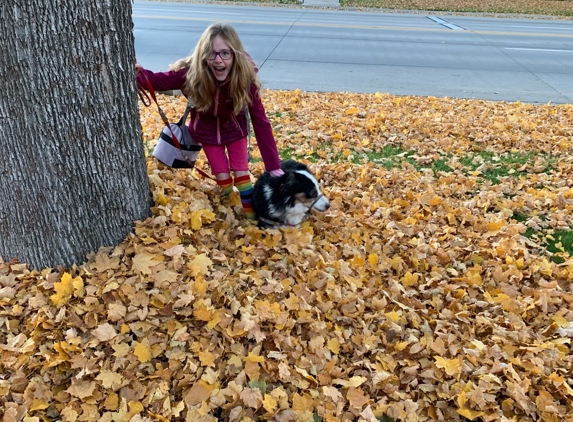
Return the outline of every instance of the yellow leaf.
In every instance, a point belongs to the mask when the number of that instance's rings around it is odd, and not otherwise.
[[[352,115],[357,113],[358,111],[359,110],[355,107],[353,107],[351,108],[346,110],[346,114],[348,115]]]
[[[62,277],[60,282],[54,282],[54,290],[57,293],[49,297],[54,305],[59,308],[65,305],[69,301],[72,296],[73,292],[73,282],[70,273],[63,273]]]
[[[135,356],[136,356],[141,363],[149,362],[151,359],[151,351],[149,345],[148,339],[144,339],[142,343],[136,342],[136,345],[134,351]]]
[[[124,420],[127,421],[131,420],[133,416],[140,413],[144,410],[144,406],[141,402],[137,402],[131,401],[128,404],[129,408],[129,412],[125,415]]]
[[[552,318],[555,323],[560,327],[567,327],[570,323],[568,320],[563,317],[559,316],[553,316]]]
[[[397,323],[400,321],[401,317],[396,311],[390,311],[392,312],[385,313],[385,316],[391,320],[392,322]]]
[[[327,341],[327,347],[331,352],[335,354],[339,354],[340,350],[340,344],[337,338],[332,338]]]
[[[159,205],[163,206],[167,205],[167,200],[165,196],[161,194],[158,194],[156,199],[156,203]]]
[[[407,272],[400,280],[403,285],[407,287],[414,286],[418,284],[418,279],[419,277],[417,273],[412,274],[411,272]]]
[[[213,318],[208,322],[207,326],[209,329],[213,329],[214,327],[218,325],[218,323],[222,321],[222,318],[220,312],[218,311],[213,314]],[[222,312],[223,314],[225,313],[223,312]]]
[[[491,222],[486,225],[486,229],[490,232],[497,231],[501,229],[506,224],[505,220],[499,220],[495,222]]]
[[[156,256],[147,252],[140,252],[135,255],[132,260],[132,266],[135,271],[141,274],[145,274],[148,275],[152,273],[151,268],[159,264],[160,262],[153,259]]]
[[[209,210],[205,209],[200,210],[191,212],[191,227],[193,230],[197,230],[201,228],[204,222],[212,222],[215,218],[215,214]]]
[[[82,278],[78,276],[73,281],[73,286],[74,294],[73,292],[74,297],[83,297],[83,296],[85,292],[84,288],[84,284]]]
[[[206,322],[210,321],[213,313],[202,305],[201,304],[198,308],[193,311],[193,314],[198,320]]]
[[[265,393],[264,397],[263,404],[262,402],[264,408],[267,412],[272,413],[274,412],[277,406],[277,401],[270,395]]]
[[[187,263],[187,267],[191,272],[193,276],[200,273],[205,275],[209,273],[209,267],[212,267],[213,263],[212,260],[204,254],[198,254],[195,258],[191,260]]]
[[[481,411],[477,411],[465,408],[461,409],[457,409],[457,413],[466,418],[472,421],[477,418],[483,416],[485,413]]]
[[[468,271],[467,275],[467,279],[471,287],[473,285],[480,286],[483,284],[481,275],[477,272],[473,271]]]
[[[244,358],[246,362],[247,361],[259,363],[263,363],[264,361],[264,357],[262,356],[256,355],[251,352]]]
[[[206,366],[206,367],[210,366],[214,366],[214,364],[216,356],[212,353],[207,350],[205,350],[197,353],[199,359],[201,364],[201,366]]]
[[[434,196],[430,201],[430,205],[433,206],[437,206],[441,204],[443,199],[438,196]]]
[[[484,296],[487,302],[494,304],[499,304],[507,300],[511,299],[508,295],[503,293],[499,293],[494,296],[493,296],[488,292],[484,292]]]
[[[154,419],[152,420],[156,420],[160,422],[169,422],[169,419],[165,418],[165,417],[158,414],[156,414],[148,410],[147,413]]]
[[[271,248],[275,248],[280,242],[282,238],[282,236],[278,234],[272,234],[274,235],[269,235],[264,238],[263,243],[266,247]]]
[[[368,261],[371,265],[375,265],[377,264],[379,259],[377,255],[373,253],[370,253],[368,257]]]
[[[465,406],[467,402],[466,391],[462,390],[460,394],[458,395],[457,399],[457,403],[459,408],[465,408]]]
[[[41,399],[33,399],[29,410],[31,411],[38,410],[43,410],[49,407],[49,405],[45,400]]]
[[[459,358],[453,359],[446,359],[439,356],[435,357],[436,362],[436,366],[441,369],[444,369],[447,374],[451,376],[457,376],[461,374],[462,363]]]

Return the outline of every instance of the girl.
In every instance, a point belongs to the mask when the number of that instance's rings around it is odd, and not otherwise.
[[[143,88],[147,77],[155,91],[181,90],[194,106],[190,114],[189,129],[192,137],[201,144],[217,183],[222,189],[224,195],[228,195],[234,186],[238,187],[244,212],[249,219],[255,218],[251,202],[253,187],[248,167],[247,117],[243,109],[248,108],[257,143],[266,169],[273,177],[281,176],[280,161],[272,131],[259,95],[261,84],[256,73],[258,69],[244,49],[236,30],[228,24],[218,23],[210,26],[204,31],[191,56],[179,60],[170,67],[170,71],[155,73],[145,69],[136,63],[137,82]],[[234,174],[234,182],[231,176],[231,170]]]

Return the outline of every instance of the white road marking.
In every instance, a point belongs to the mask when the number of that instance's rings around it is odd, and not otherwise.
[[[506,47],[505,49],[510,50],[530,51],[534,51],[553,52],[558,52],[573,53],[573,50],[568,50],[552,49],[548,49],[528,48],[510,48]]]

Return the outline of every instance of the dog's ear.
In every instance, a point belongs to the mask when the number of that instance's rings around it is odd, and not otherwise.
[[[293,194],[293,190],[297,187],[297,174],[293,172],[286,172],[282,177],[280,188],[280,192],[283,197],[290,196]]]
[[[298,163],[297,170],[305,171],[309,172],[309,168],[307,167],[308,166],[302,163]]]
[[[285,172],[288,171],[294,171],[298,170],[303,171],[308,171],[308,167],[304,164],[291,159],[284,161],[281,163],[281,167]]]

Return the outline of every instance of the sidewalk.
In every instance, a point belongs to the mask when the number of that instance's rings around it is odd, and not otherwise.
[[[305,7],[327,7],[338,8],[340,7],[339,0],[303,0],[302,6]]]

